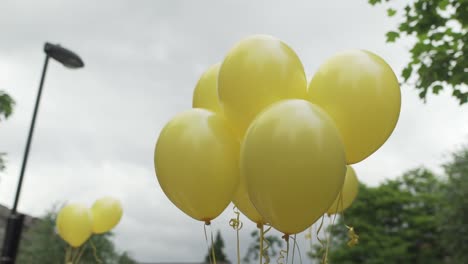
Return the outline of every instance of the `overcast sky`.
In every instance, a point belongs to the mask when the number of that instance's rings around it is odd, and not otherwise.
[[[177,113],[191,107],[192,91],[201,73],[209,66],[220,61],[233,43],[251,34],[270,34],[284,40],[298,53],[305,67],[307,75],[311,76],[325,59],[340,51],[351,48],[367,49],[381,55],[398,74],[408,59],[409,43],[385,44],[385,32],[395,26],[395,21],[386,17],[385,8],[369,6],[366,0],[302,1],[93,1],[32,1],[3,0],[0,6],[0,89],[9,92],[17,102],[14,115],[9,121],[0,123],[0,151],[8,153],[7,170],[0,174],[0,203],[11,208],[44,57],[42,50],[45,41],[62,44],[80,54],[87,66],[82,70],[70,70],[55,62],[50,63],[19,207],[21,211],[38,216],[58,201],[82,202],[90,205],[97,198],[108,194],[122,200],[124,207],[124,218],[115,230],[118,249],[130,251],[135,258],[144,261],[201,261],[206,253],[202,224],[181,213],[164,195],[156,180],[153,165],[153,150],[158,134],[167,121]],[[411,87],[402,87],[402,111],[397,127],[388,142],[371,157],[355,166],[359,179],[372,186],[423,164],[440,172],[439,166],[450,152],[468,141],[468,105],[461,107],[446,93],[440,96],[430,96],[427,104],[423,104]],[[230,206],[213,224],[215,229],[222,229],[230,261],[235,261],[235,233],[227,224],[233,214]],[[241,231],[242,256],[248,244],[253,224],[247,224]]]

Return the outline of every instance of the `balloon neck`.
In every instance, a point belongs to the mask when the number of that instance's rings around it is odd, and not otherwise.
[[[207,224],[207,226],[211,225],[211,221],[209,220],[204,220],[206,226]]]
[[[289,239],[289,234],[285,234],[281,237],[286,241],[290,240]]]
[[[257,227],[258,229],[262,229],[263,228],[263,224],[261,223],[257,223]]]

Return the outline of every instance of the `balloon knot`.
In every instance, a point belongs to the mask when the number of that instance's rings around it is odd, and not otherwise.
[[[286,241],[290,240],[289,239],[289,234],[285,234],[281,237]]]
[[[208,225],[212,225],[211,224],[210,220],[205,220],[204,223],[205,221],[205,225],[210,226]]]

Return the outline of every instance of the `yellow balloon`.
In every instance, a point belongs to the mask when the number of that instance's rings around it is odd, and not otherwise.
[[[344,148],[339,133],[332,120],[325,112],[318,107],[305,100],[296,99],[282,101],[269,107],[254,120],[248,130],[241,148],[241,159],[240,164],[242,173],[246,177],[248,193],[252,203],[265,220],[278,230],[286,234],[296,234],[308,228],[329,209],[343,185],[346,166]]]
[[[357,196],[359,187],[359,183],[355,172],[353,168],[348,165],[346,174],[345,179],[341,193],[339,193],[334,202],[327,212],[329,215],[338,213],[342,212],[351,206],[351,205]]]
[[[246,184],[246,178],[241,176],[240,179],[238,188],[234,195],[233,202],[234,204],[239,210],[242,213],[253,222],[260,225],[266,224],[266,222],[263,218],[258,212],[252,203],[249,197]]]
[[[90,211],[86,206],[79,204],[68,204],[60,210],[57,217],[56,224],[59,235],[70,245],[73,247],[78,247],[87,241],[92,234],[92,217]]]
[[[220,66],[220,62],[208,68],[206,72],[203,73],[198,82],[195,88],[193,95],[193,100],[192,104],[193,108],[201,108],[205,109],[210,110],[217,113],[223,113],[219,102],[218,95],[217,85],[218,79],[218,74]]]
[[[191,109],[176,116],[164,127],[158,139],[155,150],[155,167],[157,178],[162,189],[169,199],[181,210],[188,215],[197,220],[208,222],[217,217],[229,204],[237,187],[239,180],[239,142],[232,132],[223,116],[204,109]]]
[[[283,99],[298,98],[306,98],[307,82],[303,66],[297,55],[290,47],[280,40],[271,36],[263,35],[255,35],[242,40],[233,47],[228,53],[221,65],[218,78],[218,93],[220,102],[226,116],[236,127],[238,132],[241,137],[251,122],[258,113],[266,107],[273,103]]]
[[[104,233],[109,231],[116,226],[119,222],[122,216],[123,212],[122,206],[119,200],[111,197],[103,197],[103,198],[96,200],[93,205],[91,209],[93,220],[93,233],[98,234]]]
[[[309,100],[323,108],[334,120],[342,136],[345,145],[347,164],[353,164],[363,160],[382,146],[391,134],[397,123],[399,116],[401,104],[401,97],[399,84],[397,78],[389,65],[380,57],[368,51],[360,50],[350,50],[333,56],[322,65],[309,84],[308,96]]]

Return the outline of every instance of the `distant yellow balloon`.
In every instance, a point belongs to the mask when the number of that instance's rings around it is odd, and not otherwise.
[[[56,222],[57,229],[60,237],[73,247],[78,247],[87,241],[92,234],[92,217],[90,211],[86,206],[79,204],[68,204],[60,210],[57,217]]]
[[[345,145],[347,164],[353,164],[363,160],[382,146],[391,134],[397,123],[399,116],[401,104],[400,87],[397,78],[391,68],[382,58],[368,51],[360,50],[350,50],[333,56],[322,65],[311,81],[308,88],[308,99],[322,108],[333,118],[342,136]]]
[[[255,207],[265,220],[278,230],[286,234],[296,234],[305,230],[327,211],[341,189],[344,181],[346,166],[344,148],[338,131],[330,117],[318,107],[305,100],[283,100],[271,106],[257,116],[249,128],[241,148],[241,171],[246,178],[249,197]]]
[[[333,214],[340,213],[349,208],[357,196],[359,187],[359,182],[356,175],[355,171],[352,167],[348,165],[346,174],[345,179],[341,193],[339,193],[332,206],[329,208],[327,213],[330,215]]]
[[[256,209],[250,200],[247,189],[245,176],[244,178],[241,175],[239,184],[237,190],[234,195],[233,202],[234,204],[239,210],[242,213],[253,222],[261,225],[266,224],[265,220],[262,217],[257,211]]]
[[[182,211],[193,218],[202,221],[209,222],[221,214],[231,201],[239,181],[239,142],[232,132],[223,116],[204,109],[192,109],[177,115],[164,127],[158,139],[155,150],[155,167],[157,178],[162,189],[169,199]]]
[[[283,99],[298,98],[306,98],[307,85],[306,78],[303,66],[297,55],[290,47],[280,40],[271,36],[265,35],[254,35],[242,40],[233,47],[228,53],[221,65],[218,77],[218,93],[221,105],[227,118],[234,124],[238,132],[241,137],[255,116],[266,107],[273,103]]]
[[[93,231],[95,234],[99,234],[107,232],[114,228],[119,222],[122,216],[123,212],[122,206],[119,200],[111,197],[103,197],[103,198],[96,200],[93,205],[91,209],[93,220]]]
[[[193,108],[201,108],[205,109],[210,110],[217,113],[223,113],[219,102],[218,95],[217,85],[218,79],[218,74],[220,66],[220,62],[216,64],[211,66],[203,73],[198,82],[195,88],[193,95],[193,100],[192,104]]]

